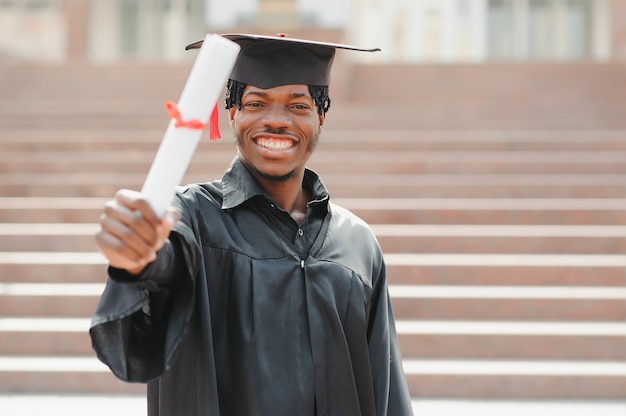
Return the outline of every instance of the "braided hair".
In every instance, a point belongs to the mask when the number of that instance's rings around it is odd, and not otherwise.
[[[242,100],[243,92],[247,84],[235,80],[229,79],[227,83],[225,97],[225,108],[228,109],[236,106],[240,111],[242,106]],[[328,94],[329,88],[325,86],[309,85],[309,91],[313,100],[314,100],[319,115],[325,114],[329,110],[331,101]]]

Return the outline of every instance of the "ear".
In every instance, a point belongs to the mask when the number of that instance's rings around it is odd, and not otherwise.
[[[234,128],[234,120],[235,114],[237,110],[236,106],[233,106],[229,108],[228,111],[229,124],[231,128]]]
[[[319,115],[319,124],[320,128],[324,126],[323,125],[325,121],[325,113],[323,113]]]

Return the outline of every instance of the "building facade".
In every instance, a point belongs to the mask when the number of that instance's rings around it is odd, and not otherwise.
[[[220,32],[245,28],[268,34],[304,28],[343,30],[345,42],[363,45],[374,45],[382,48],[382,53],[358,57],[377,63],[473,63],[500,61],[526,62],[531,61],[626,61],[626,2],[613,0],[244,0],[233,2],[214,0],[4,0],[0,4],[0,54],[32,61],[57,63],[77,59],[100,63],[139,59],[174,61],[189,59],[180,46],[198,38],[200,34],[211,31]]]
[[[605,61],[611,59],[611,0],[605,0],[362,0],[359,9],[360,16],[351,27],[352,38],[363,39],[367,45],[377,40],[384,52],[376,59],[387,62],[443,62],[528,61],[561,61],[584,60]]]

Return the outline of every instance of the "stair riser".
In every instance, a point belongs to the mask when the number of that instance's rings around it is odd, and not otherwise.
[[[626,336],[577,336],[517,335],[480,335],[398,334],[403,359],[507,359],[518,360],[522,359],[535,360],[599,360],[626,361]],[[20,332],[0,331],[0,355],[33,356],[89,356],[94,354],[86,328],[84,332]]]
[[[413,397],[428,398],[497,399],[577,399],[581,400],[602,399],[622,399],[626,394],[626,377],[576,376],[525,376],[503,375],[492,376],[472,375],[457,376],[453,375],[426,375],[420,376],[408,375],[410,393]],[[72,373],[13,372],[0,374],[0,392],[9,393],[36,393],[55,394],[70,393],[129,394],[145,394],[145,386],[140,384],[129,384],[121,382],[108,373]]]
[[[460,161],[440,162],[417,161],[403,163],[398,161],[393,162],[393,155],[387,160],[382,155],[379,161],[368,160],[361,162],[350,162],[348,158],[343,162],[331,161],[327,162],[319,161],[310,164],[311,168],[321,174],[336,174],[349,172],[353,174],[369,174],[373,173],[390,174],[533,174],[539,172],[546,174],[573,174],[577,173],[596,174],[626,174],[626,162],[616,162],[591,163],[587,162],[571,163],[545,163],[535,162],[519,163],[479,161],[473,163]],[[68,153],[66,160],[56,160],[52,158],[47,162],[30,162],[22,160],[13,161],[9,159],[3,162],[0,173],[96,173],[107,174],[112,172],[119,173],[137,173],[148,172],[155,156],[151,153],[149,158],[142,156],[136,160],[101,160],[90,161],[91,157],[77,152],[76,156]],[[216,164],[227,166],[234,154],[217,161],[198,162],[190,165],[187,173],[201,175],[206,174],[208,165],[214,170]]]
[[[626,210],[525,210],[509,210],[487,209],[482,210],[448,209],[368,209],[352,208],[352,212],[370,224],[463,224],[556,225],[599,225],[626,224]],[[0,208],[0,223],[15,223],[19,222],[36,223],[60,222],[73,223],[96,223],[103,209],[45,209],[26,209],[20,210]],[[81,193],[79,189],[69,189],[65,196],[101,197],[106,193],[111,198],[116,191],[105,186],[95,185],[91,190],[85,189],[86,195],[73,195],[73,191]]]
[[[436,299],[426,298],[394,298],[393,302],[396,319],[453,320],[524,320],[534,321],[538,320],[553,321],[613,321],[622,322],[626,321],[626,300],[563,299],[488,299],[440,298]]]
[[[0,355],[31,356],[95,356],[88,333],[87,327],[84,332],[52,332],[0,331]]]
[[[626,198],[626,187],[617,185],[587,185],[581,184],[569,186],[565,185],[517,185],[513,184],[495,185],[466,185],[444,184],[431,185],[411,184],[370,184],[363,182],[355,184],[328,184],[328,188],[332,196],[338,198],[479,198]],[[137,190],[141,189],[145,175],[124,181],[120,180],[103,183],[99,180],[94,180],[87,184],[83,181],[79,184],[71,184],[65,183],[61,180],[43,186],[29,181],[4,178],[0,184],[0,192],[4,195],[19,197],[94,197],[111,198],[117,190],[125,188]],[[183,184],[205,181],[218,176],[203,176],[189,180],[183,180]]]
[[[407,375],[411,396],[425,398],[468,399],[561,399],[592,400],[609,399],[622,400],[626,395],[626,377],[576,376],[538,376],[496,375],[492,376],[474,375]]]
[[[381,236],[377,238],[384,252],[391,253],[502,253],[533,254],[537,253],[548,254],[619,254],[626,253],[626,238],[608,237],[583,237],[573,238],[539,237],[535,238],[521,237],[416,237],[395,237]],[[79,236],[67,235],[49,235],[39,236],[25,235],[17,236],[0,235],[0,251],[50,251],[73,252],[89,252],[98,251],[94,235]]]
[[[626,300],[546,299],[494,299],[436,298],[392,298],[396,319],[453,320],[520,320],[577,321],[626,321]],[[81,317],[90,316],[95,309],[98,300],[97,296],[0,296],[0,315],[14,317]]]
[[[364,133],[356,131],[327,130],[320,138],[318,150],[333,152],[352,152],[357,149],[361,152],[370,151],[374,152],[407,151],[429,152],[436,151],[482,151],[589,151],[593,152],[608,151],[626,151],[626,141],[616,141],[604,140],[602,132],[592,133],[587,141],[552,141],[548,138],[543,141],[532,141],[520,139],[500,140],[463,140],[463,132],[448,133],[453,140],[436,141],[441,132],[407,132],[405,136],[383,137],[378,140],[367,140],[373,132]],[[120,143],[120,131],[111,128],[99,130],[89,129],[82,131],[63,131],[31,132],[28,128],[12,129],[5,125],[1,143],[4,150],[14,152],[38,152],[49,151],[53,152],[106,151],[156,151],[164,134],[164,129],[155,128],[162,123],[165,129],[165,119],[157,115],[152,126],[147,129],[129,133],[126,141]],[[210,141],[203,138],[197,147],[197,151],[233,151],[233,142],[230,138],[230,131],[226,123],[221,123],[220,127],[224,137],[219,141]],[[501,132],[503,137],[511,133]],[[111,117],[117,115],[112,112]]]
[[[576,336],[572,335],[562,336],[534,335],[470,335],[410,334],[400,334],[399,338],[403,359],[479,359],[492,360],[496,359],[557,360],[603,360],[626,361],[626,334],[622,336]]]
[[[518,285],[573,286],[626,286],[626,267],[571,267],[479,266],[426,266],[410,266],[388,265],[387,270],[389,284],[406,285]],[[103,283],[106,279],[106,265],[102,264],[89,265],[81,264],[0,264],[0,282],[41,283]]]
[[[103,372],[99,373],[79,372],[68,373],[52,372],[0,372],[0,393],[23,394],[65,394],[69,393],[88,394],[146,394],[146,386],[142,384],[126,383],[115,378],[111,373]]]
[[[478,237],[474,236],[464,237],[453,236],[449,237],[392,237],[383,236],[377,238],[384,252],[391,253],[463,253],[474,254],[481,253],[486,254],[491,253],[534,254],[538,253],[547,254],[619,254],[626,253],[626,238],[596,237],[571,237],[567,238],[555,237]]]
[[[586,267],[512,266],[426,266],[409,266],[393,265],[387,267],[388,277],[391,284],[414,285],[509,285],[520,286],[531,285],[542,286],[626,286],[626,267]]]

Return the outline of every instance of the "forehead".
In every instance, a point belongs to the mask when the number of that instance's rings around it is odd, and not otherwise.
[[[308,85],[298,84],[287,84],[265,89],[250,85],[246,86],[243,92],[243,96],[250,95],[270,97],[286,96],[311,97],[310,91]]]

